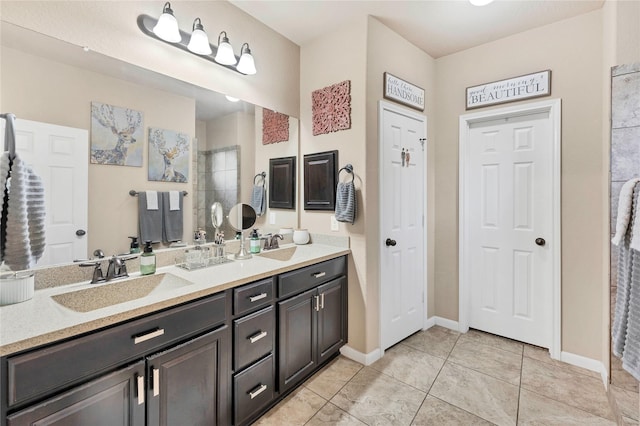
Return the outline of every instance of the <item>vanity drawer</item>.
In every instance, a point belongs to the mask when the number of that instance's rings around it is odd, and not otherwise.
[[[258,359],[272,352],[275,345],[275,311],[273,305],[262,310],[233,321],[234,336],[234,367],[235,371],[239,371]]]
[[[344,256],[330,260],[289,272],[280,275],[278,279],[278,297],[280,298],[299,293],[331,280],[336,277],[346,274],[346,257]]]
[[[234,417],[236,425],[241,425],[255,416],[258,412],[272,401],[274,396],[275,365],[273,355],[268,356],[241,373],[234,375]]]
[[[273,277],[260,281],[239,287],[233,289],[233,297],[234,315],[241,315],[272,303],[274,294],[274,282]]]
[[[16,356],[7,358],[8,389],[7,402],[10,407],[86,380],[97,374],[172,344],[178,343],[188,337],[223,324],[227,316],[227,293],[225,292],[139,319],[135,320],[61,343]]]

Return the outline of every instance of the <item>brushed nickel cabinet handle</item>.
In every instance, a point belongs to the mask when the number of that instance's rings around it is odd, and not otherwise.
[[[267,336],[268,333],[266,331],[262,331],[256,334],[257,335],[251,336],[249,337],[250,343],[254,343]]]
[[[160,393],[160,388],[159,390],[160,384],[160,373],[159,369],[154,368],[153,371],[153,395],[154,397],[159,395]]]
[[[320,309],[324,309],[324,304],[325,294],[323,293],[321,294],[320,295]]]
[[[259,300],[263,299],[267,297],[267,293],[263,293],[253,296],[249,296],[250,303],[251,302],[255,302]]]
[[[138,405],[140,405],[144,404],[145,400],[145,381],[144,376],[137,376],[137,385],[138,401]]]
[[[134,344],[138,344],[143,342],[154,338],[160,336],[164,334],[164,329],[159,328],[150,332],[135,336],[134,337]]]
[[[318,311],[320,310],[319,303],[319,298],[320,300],[319,296],[315,295],[317,296],[314,296],[315,302],[315,310]]]
[[[320,278],[325,276],[326,274],[326,272],[320,272],[312,274],[313,277],[316,278]]]
[[[253,399],[259,395],[267,389],[267,385],[262,384],[260,385],[252,391],[249,392],[250,398]]]

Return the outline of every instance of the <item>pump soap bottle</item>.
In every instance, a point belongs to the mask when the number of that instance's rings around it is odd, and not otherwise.
[[[251,234],[250,239],[250,253],[251,253],[255,254],[260,253],[260,239],[258,233],[256,229],[254,229]]]
[[[156,257],[151,245],[151,241],[146,241],[143,254],[140,257],[140,269],[141,275],[145,275],[154,274],[156,271]]]
[[[139,244],[137,240],[139,238],[132,236],[127,237],[131,239],[130,250],[130,252],[131,254],[136,253],[140,253],[140,251]]]

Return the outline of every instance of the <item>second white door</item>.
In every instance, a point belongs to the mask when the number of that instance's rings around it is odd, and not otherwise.
[[[384,350],[423,328],[425,313],[425,273],[426,267],[424,224],[424,183],[425,170],[423,146],[426,133],[426,117],[406,110],[385,102],[380,102],[380,173],[381,255],[380,275],[381,321],[381,349]]]
[[[467,151],[464,210],[467,237],[465,241],[468,266],[466,272],[470,302],[469,326],[474,328],[547,348],[551,345],[552,334],[553,268],[553,158],[554,139],[552,122],[548,111],[529,114],[503,117],[472,123],[469,127]]]

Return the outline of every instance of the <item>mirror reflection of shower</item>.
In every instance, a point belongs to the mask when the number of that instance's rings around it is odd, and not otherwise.
[[[225,240],[234,239],[235,231],[228,222],[222,219],[231,208],[239,202],[240,198],[240,148],[237,144],[233,146],[225,147],[202,151],[198,151],[197,161],[198,179],[198,187],[197,226],[207,231],[207,238],[212,241],[217,232],[223,232]],[[218,202],[220,213],[220,224],[217,228],[214,224],[212,206]]]

